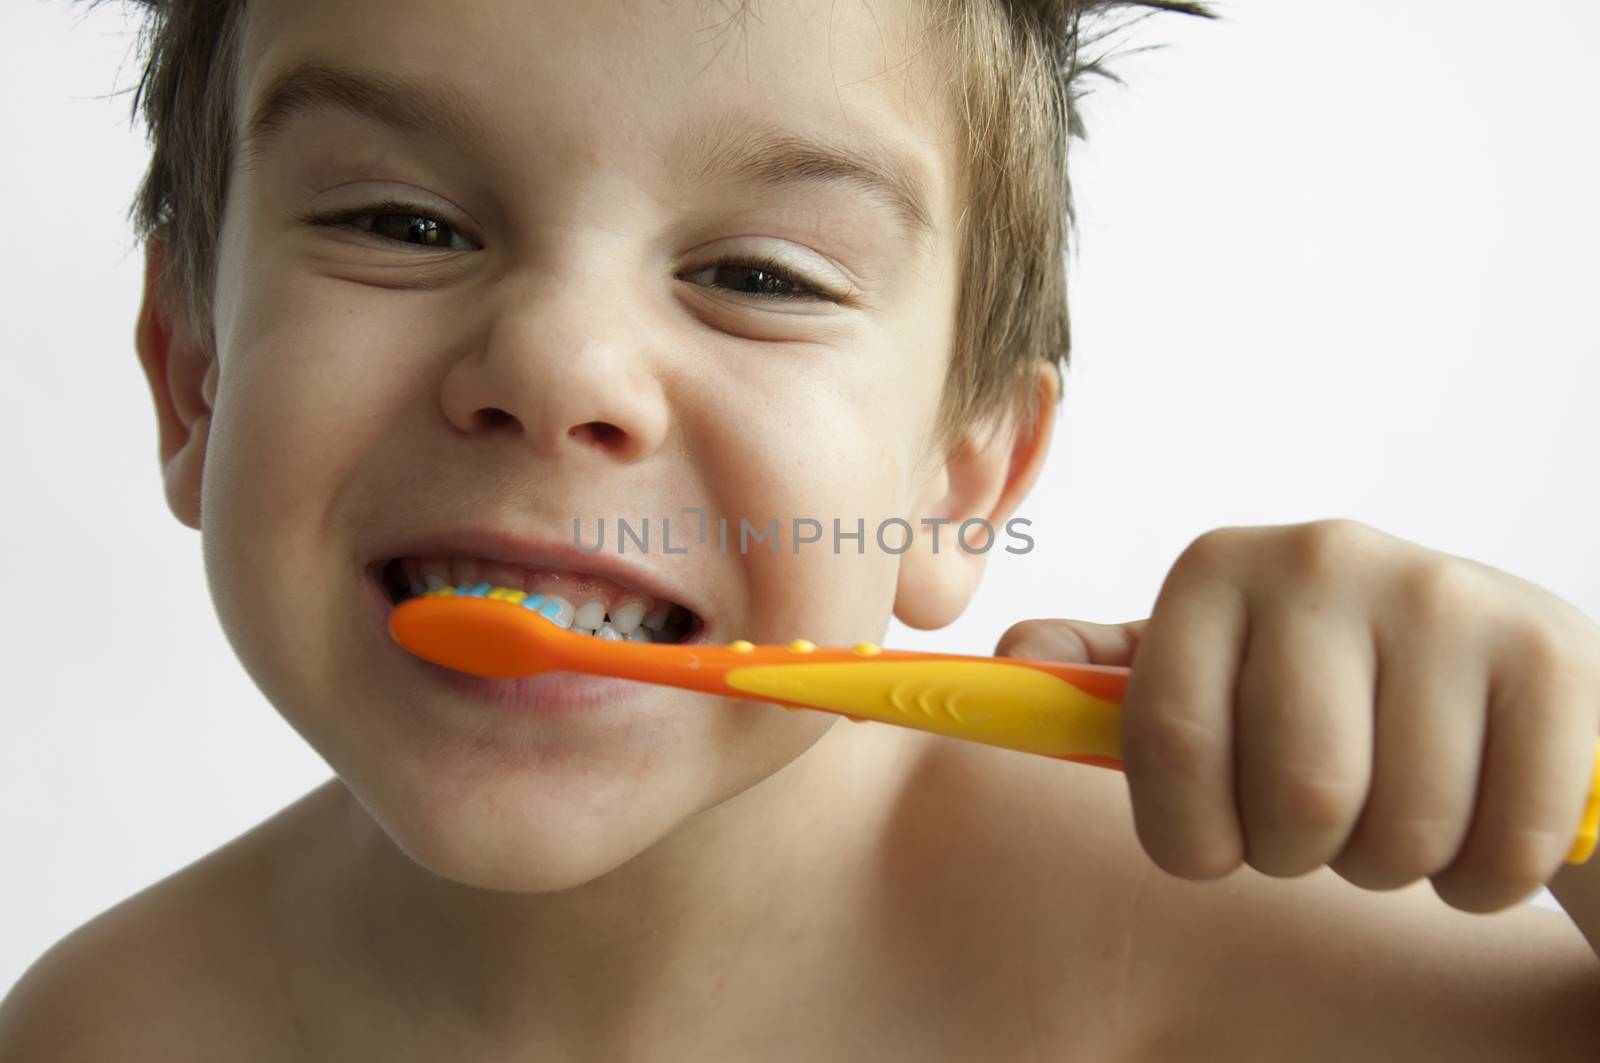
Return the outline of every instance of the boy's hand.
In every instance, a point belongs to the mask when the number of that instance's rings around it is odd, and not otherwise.
[[[1513,906],[1541,888],[1560,870],[1579,829],[1600,735],[1600,628],[1577,609],[1537,586],[1481,564],[1402,541],[1356,521],[1327,520],[1299,525],[1218,529],[1198,537],[1167,574],[1150,619],[1113,626],[1063,620],[1023,621],[1005,632],[996,654],[1131,666],[1123,708],[1123,757],[1140,843],[1162,869],[1186,879],[1220,878],[1244,863],[1267,875],[1292,878],[1325,865],[1359,887],[1390,890],[1426,876],[1446,904],[1479,914]]]

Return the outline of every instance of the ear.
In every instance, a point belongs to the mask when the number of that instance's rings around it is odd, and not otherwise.
[[[1017,402],[1034,406],[1033,430],[1024,432],[1022,415],[995,429],[977,425],[963,434],[954,448],[927,478],[915,499],[912,545],[901,557],[894,607],[895,616],[909,626],[920,629],[943,627],[961,614],[977,588],[989,550],[1002,549],[1009,540],[1004,525],[1033,485],[1043,465],[1053,431],[1059,380],[1055,366],[1042,362],[1021,387]],[[985,549],[987,534],[981,527],[971,527],[967,540],[972,549],[963,548],[958,536],[961,523],[972,518],[983,518],[993,530],[993,542]],[[949,520],[936,528],[922,523],[922,518]]]
[[[200,529],[201,478],[217,384],[217,364],[213,353],[192,338],[180,315],[173,313],[161,285],[161,273],[168,247],[164,240],[152,238],[147,241],[143,299],[136,326],[135,344],[154,402],[158,422],[159,452],[168,504],[177,519],[194,529]]]

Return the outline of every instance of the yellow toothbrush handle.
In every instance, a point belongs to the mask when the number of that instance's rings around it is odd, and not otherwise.
[[[1120,686],[1127,669],[1097,669],[1105,686],[1116,687],[1117,700],[1093,693],[1056,673],[1084,667],[1051,663],[906,655],[909,659],[758,664],[728,669],[724,683],[741,694],[838,712],[856,719],[871,719],[997,746],[1056,757],[1087,759],[1121,767]]]

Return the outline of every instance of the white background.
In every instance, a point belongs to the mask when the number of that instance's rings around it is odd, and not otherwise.
[[[1600,94],[1600,6],[1585,0],[1532,0],[1518,5],[1458,0],[1232,0],[1220,24],[1165,17],[1145,22],[1129,41],[1171,44],[1118,65],[1129,86],[1102,85],[1087,102],[1091,140],[1075,157],[1082,240],[1074,262],[1075,353],[1060,432],[1042,484],[1024,507],[1038,545],[1026,558],[997,553],[981,600],[952,628],[924,635],[895,626],[889,645],[985,653],[1012,620],[1049,614],[1112,622],[1147,616],[1164,573],[1188,541],[1211,527],[1353,517],[1415,542],[1508,569],[1600,618],[1599,515],[1592,460],[1600,450],[1600,344],[1595,328],[1600,172],[1592,109]],[[11,0],[0,14],[0,307],[3,311],[0,513],[0,993],[46,948],[79,923],[231,839],[325,779],[329,770],[251,685],[220,633],[203,580],[198,536],[168,514],[157,469],[155,419],[131,341],[143,261],[123,215],[148,153],[127,112],[137,78],[132,20],[113,6],[86,17],[60,0]]]

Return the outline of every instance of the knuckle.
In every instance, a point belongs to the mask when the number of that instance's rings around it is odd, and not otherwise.
[[[1031,642],[1036,634],[1047,621],[1036,619],[1029,619],[1013,623],[1004,631],[997,644],[997,655],[1006,655],[1019,646]]]
[[[1291,769],[1284,772],[1276,784],[1272,799],[1278,820],[1314,830],[1332,829],[1348,822],[1359,808],[1361,797],[1360,789],[1347,778],[1330,774],[1323,770],[1297,771]]]
[[[1295,527],[1287,540],[1288,559],[1295,570],[1313,579],[1338,580],[1347,575],[1351,564],[1367,548],[1372,530],[1366,524],[1346,518],[1333,518],[1306,523]]]
[[[1162,702],[1153,712],[1132,714],[1126,729],[1131,754],[1136,755],[1146,770],[1180,782],[1197,782],[1203,778],[1207,766],[1216,754],[1218,741],[1211,728],[1203,724],[1179,703]]]
[[[1345,845],[1335,858],[1329,861],[1329,867],[1346,880],[1364,889],[1383,890],[1397,888],[1416,880],[1420,875],[1389,859],[1368,840],[1358,837]]]
[[[1561,626],[1547,619],[1541,618],[1524,621],[1511,638],[1510,650],[1516,660],[1527,669],[1554,678],[1564,677],[1579,666],[1579,657],[1566,630]]]
[[[1541,887],[1555,869],[1557,863],[1565,851],[1568,840],[1558,831],[1540,827],[1518,827],[1508,832],[1495,849],[1487,867],[1488,876],[1504,884],[1509,891],[1524,891]]]
[[[1408,817],[1387,822],[1374,829],[1364,841],[1362,852],[1369,860],[1390,870],[1396,878],[1412,881],[1440,871],[1452,862],[1457,848],[1457,830],[1450,820],[1439,818]]]
[[[1465,565],[1446,560],[1428,562],[1419,566],[1403,579],[1400,594],[1413,623],[1431,628],[1460,623],[1463,617],[1482,606],[1483,589],[1481,576]]]
[[[1215,571],[1223,567],[1235,548],[1235,542],[1242,533],[1242,529],[1224,527],[1207,530],[1195,538],[1182,552],[1173,566],[1173,572],[1181,571],[1186,574]]]
[[[1476,836],[1468,845],[1462,856],[1448,867],[1429,876],[1435,892],[1448,904],[1470,912],[1485,913],[1496,911],[1525,900],[1549,882],[1559,869],[1570,841],[1560,830],[1519,824],[1488,835]]]
[[[1362,889],[1380,891],[1399,889],[1417,880],[1419,876],[1408,874],[1403,875],[1392,869],[1379,865],[1361,862],[1363,857],[1342,854],[1328,865],[1336,874]]]
[[[1178,866],[1182,870],[1171,870],[1180,877],[1194,881],[1212,881],[1230,875],[1244,864],[1244,855],[1240,847],[1227,847],[1219,845],[1211,845],[1196,848],[1185,854]]]
[[[1033,619],[1017,622],[1006,630],[997,644],[996,655],[1048,660],[1061,659],[1086,660],[1088,655],[1087,647],[1081,635],[1066,621],[1048,619]]]

